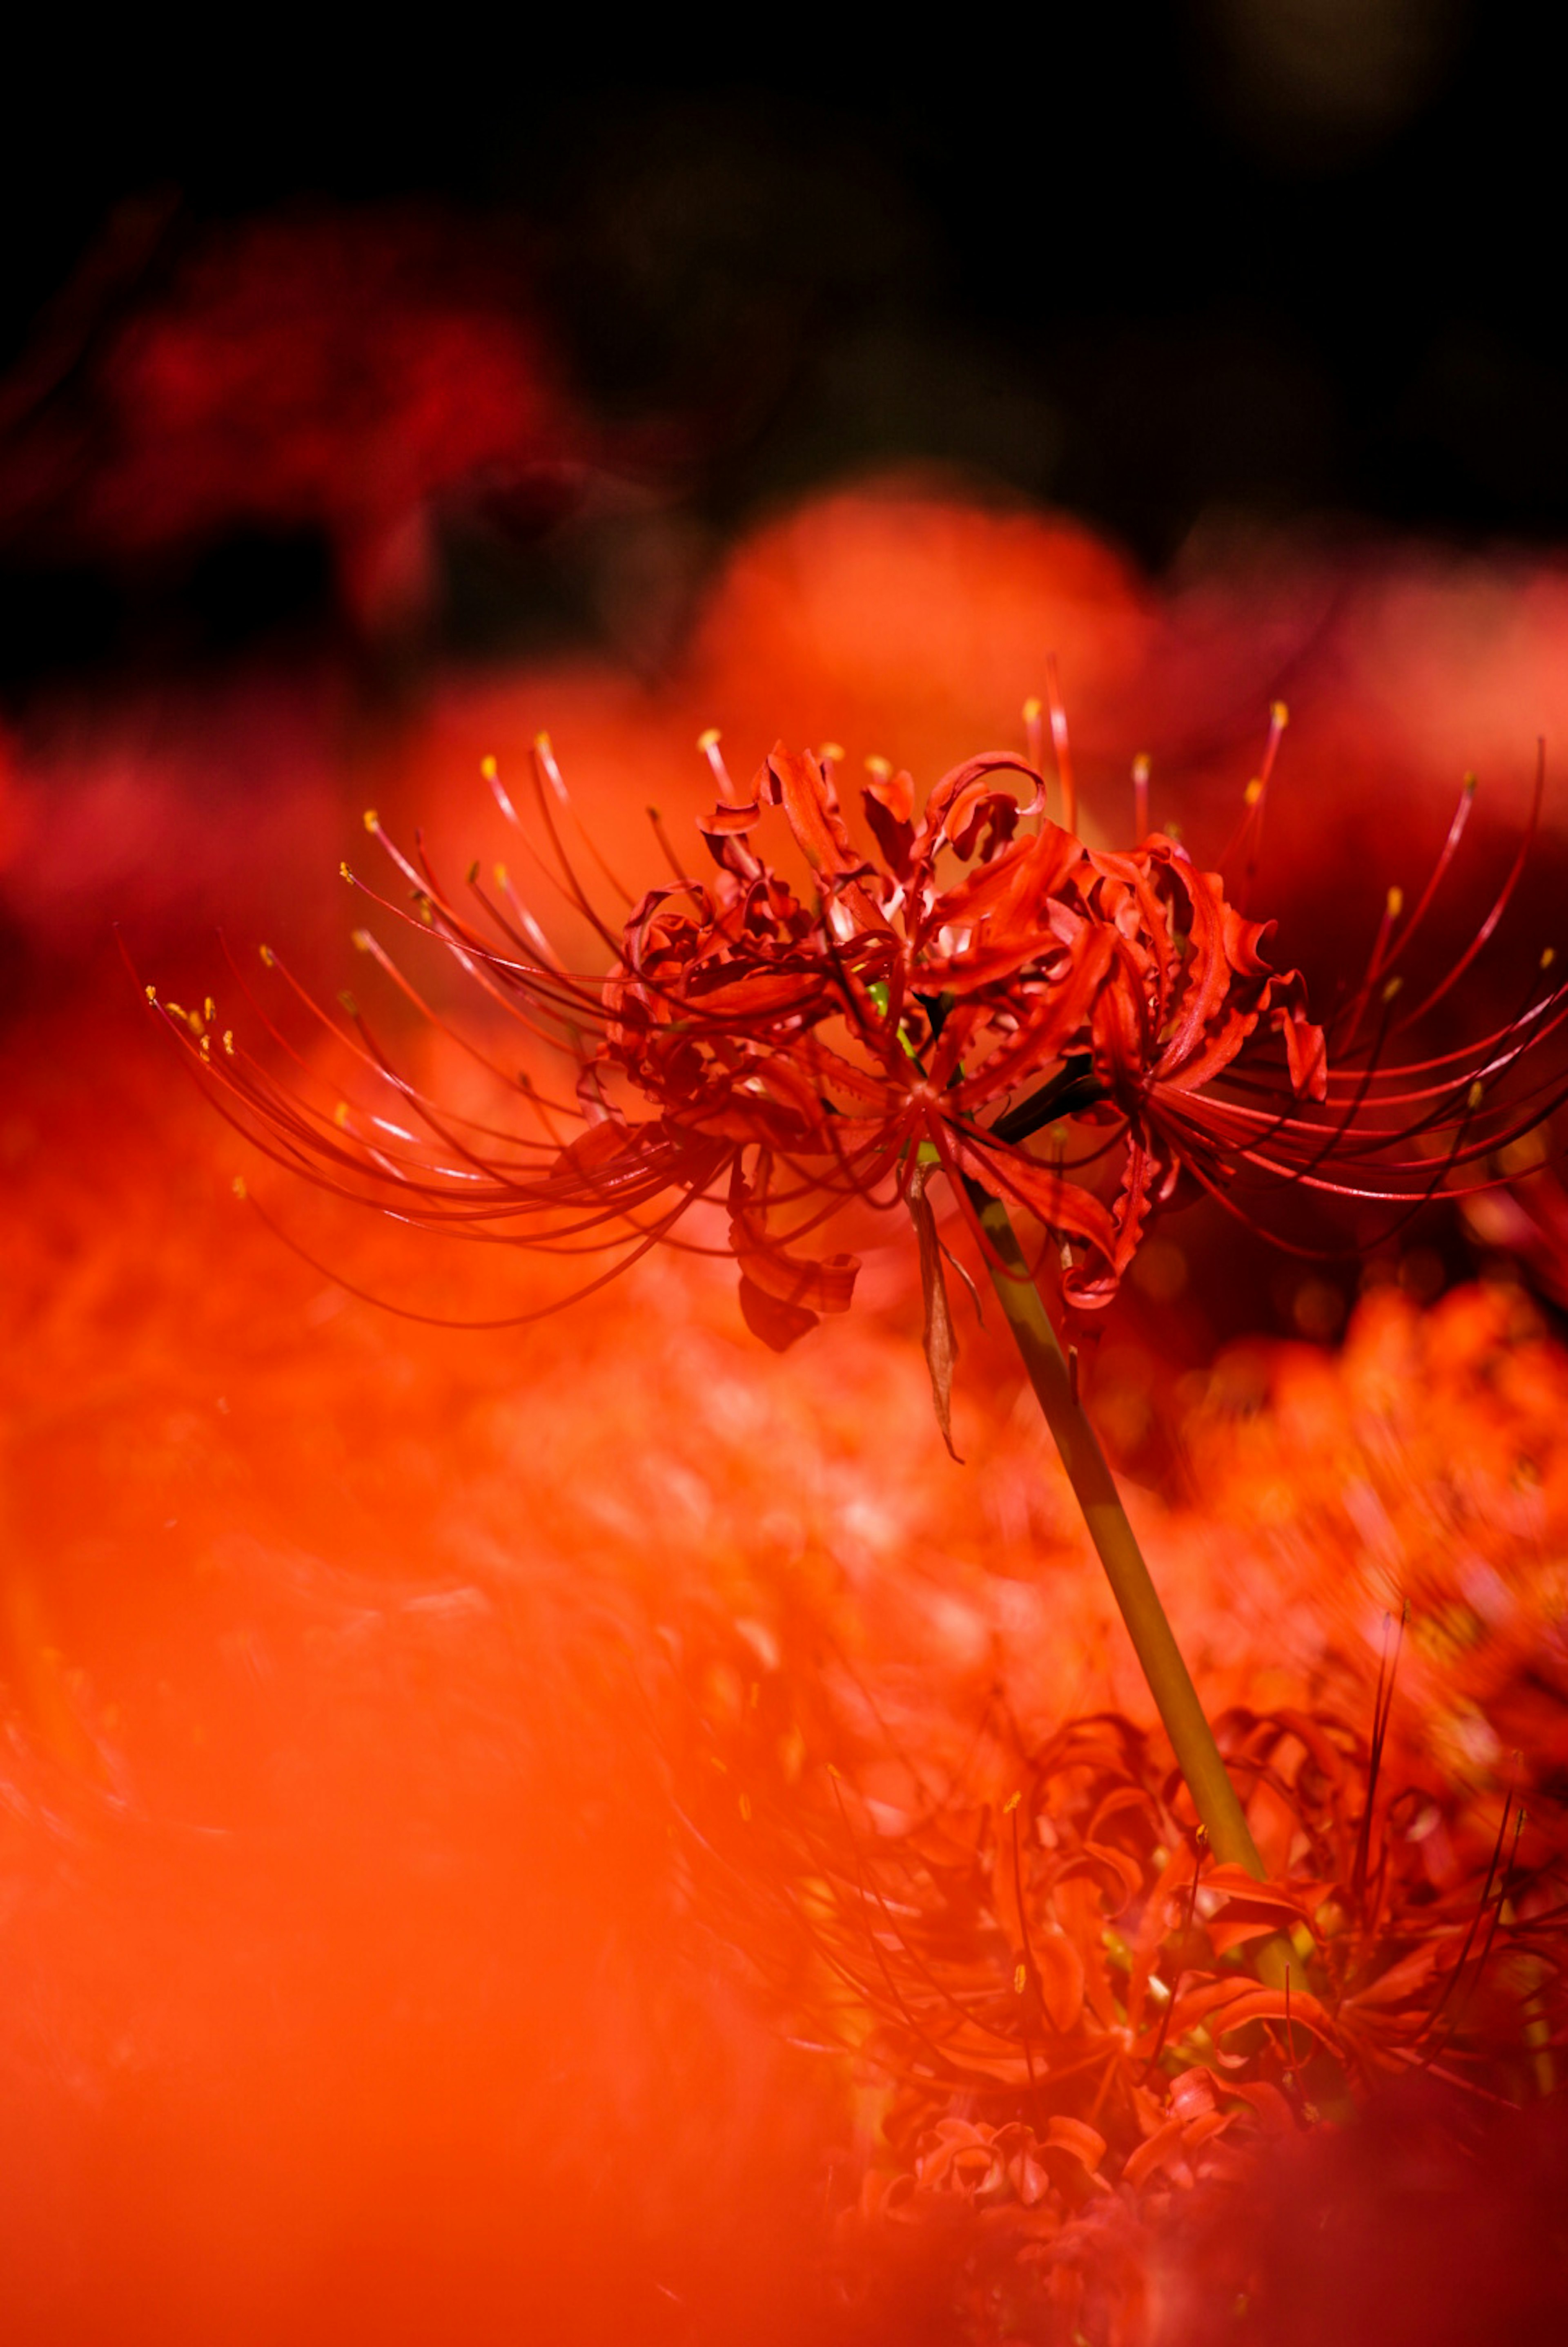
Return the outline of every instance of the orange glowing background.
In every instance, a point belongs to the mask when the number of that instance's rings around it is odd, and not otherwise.
[[[728,1266],[656,1259],[590,1303],[520,1332],[470,1337],[382,1316],[290,1256],[230,1194],[240,1171],[313,1251],[359,1284],[461,1321],[545,1294],[527,1259],[431,1255],[259,1170],[196,1095],[106,941],[116,920],[142,976],[243,1011],[210,928],[220,914],[246,972],[266,936],[324,990],[363,981],[334,874],[371,803],[450,862],[496,846],[477,768],[549,727],[587,827],[635,867],[649,801],[678,829],[703,801],[696,733],[716,723],[738,769],[783,736],[907,762],[924,784],[963,752],[1013,742],[1047,650],[1061,665],[1090,823],[1122,827],[1131,755],[1152,751],[1157,804],[1200,842],[1227,831],[1277,692],[1294,712],[1265,866],[1292,958],[1319,979],[1364,948],[1390,879],[1416,881],[1441,841],[1461,768],[1482,770],[1482,819],[1440,953],[1474,928],[1526,805],[1536,733],[1563,738],[1568,600],[1554,570],[1393,555],[1332,570],[1302,551],[1163,596],[1084,528],[904,478],[817,497],[755,530],[724,565],[678,659],[652,682],[600,661],[449,672],[372,725],[343,673],[275,663],[180,691],[56,704],[5,746],[0,880],[17,968],[0,1099],[6,1409],[0,1604],[1,2254],[16,2336],[42,2340],[796,2339],[875,2325],[816,2294],[833,2177],[865,2144],[867,2086],[753,1994],[758,1952],[724,1945],[694,1891],[676,1794],[691,1721],[748,1700],[713,1656],[738,1632],[761,1684],[803,1653],[841,1650],[898,1736],[953,1743],[998,1686],[1031,1734],[1106,1706],[1150,1716],[1055,1463],[995,1332],[965,1328],[952,1467],[931,1422],[911,1266],[873,1258],[854,1314],[776,1360],[745,1335]],[[1094,1363],[1090,1389],[1184,1640],[1214,1704],[1370,1706],[1387,1607],[1408,1594],[1420,1609],[1392,1734],[1402,1768],[1460,1795],[1455,1832],[1487,1846],[1514,1748],[1550,1836],[1567,1758],[1565,1358],[1513,1267],[1490,1255],[1427,1310],[1446,1273],[1429,1235],[1384,1252],[1360,1300],[1227,1243],[1201,1220],[1167,1225]],[[1532,871],[1519,921],[1530,951],[1564,859],[1560,817]]]

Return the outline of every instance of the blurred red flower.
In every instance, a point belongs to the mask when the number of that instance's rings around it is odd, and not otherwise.
[[[360,626],[376,627],[420,607],[430,591],[431,520],[443,502],[484,499],[524,512],[554,513],[580,477],[587,445],[516,270],[457,221],[413,207],[264,217],[178,239],[177,220],[127,213],[61,301],[9,385],[0,456],[0,543],[36,560],[138,563],[200,548],[240,528],[320,531],[331,545],[344,607]]]

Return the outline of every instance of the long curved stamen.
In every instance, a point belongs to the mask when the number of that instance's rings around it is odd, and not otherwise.
[[[1403,1025],[1411,1025],[1425,1016],[1453,989],[1496,932],[1522,877],[1539,830],[1545,787],[1545,744],[1543,737],[1537,743],[1537,762],[1530,816],[1512,866],[1498,896],[1469,947],[1433,989],[1420,1003],[1406,1013]]]
[[[659,1243],[665,1232],[662,1228],[647,1235],[628,1253],[598,1277],[553,1303],[519,1313],[467,1320],[424,1313],[373,1294],[345,1276],[341,1270],[322,1264],[268,1214],[265,1208],[241,1187],[239,1194],[279,1240],[309,1266],[361,1301],[420,1325],[479,1332],[530,1326],[601,1291]],[[685,1211],[689,1202],[683,1199],[670,1215],[668,1227]]]
[[[1258,857],[1268,792],[1283,734],[1290,719],[1287,704],[1278,700],[1271,704],[1269,727],[1257,775],[1249,781],[1243,794],[1243,815],[1217,860],[1222,870],[1229,866],[1244,844],[1249,850],[1238,903],[1245,911]]]
[[[1061,695],[1054,655],[1048,655],[1045,663],[1052,743],[1063,794],[1064,827],[1070,835],[1077,832],[1077,793],[1070,747],[1066,714]]]
[[[1456,855],[1473,807],[1478,785],[1475,774],[1465,774],[1460,797],[1444,842],[1420,896],[1384,967],[1388,970],[1404,955],[1417,934]]]

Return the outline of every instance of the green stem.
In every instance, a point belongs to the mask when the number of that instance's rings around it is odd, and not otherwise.
[[[992,1267],[993,1284],[1085,1520],[1216,1860],[1238,1864],[1260,1881],[1267,1875],[1246,1818],[1093,1428],[1074,1391],[1074,1383],[1003,1204],[969,1181],[968,1194],[1002,1268]]]

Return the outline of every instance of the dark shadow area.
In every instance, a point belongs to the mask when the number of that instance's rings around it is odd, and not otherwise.
[[[603,604],[635,598],[637,561],[700,571],[703,542],[781,497],[863,466],[930,460],[1082,512],[1161,570],[1200,528],[1343,516],[1470,540],[1553,541],[1568,525],[1568,333],[1533,254],[1552,247],[1563,200],[1553,163],[1553,91],[1521,10],[1444,0],[1195,0],[1087,18],[1054,10],[1017,42],[897,56],[884,77],[829,69],[811,42],[757,66],[617,77],[514,33],[482,54],[461,28],[413,47],[303,67],[288,41],[256,53],[221,107],[193,96],[150,45],[98,46],[87,62],[39,53],[0,168],[0,355],[10,368],[6,425],[68,396],[110,312],[148,298],[178,257],[247,218],[300,208],[435,205],[492,251],[504,245],[587,415],[620,431],[610,472],[638,484],[630,585],[580,580],[621,552],[552,538],[550,502],[478,480],[438,518],[451,578],[449,649],[529,646],[538,628],[605,631]],[[10,677],[164,639],[199,653],[217,636],[321,620],[328,531],[319,520],[279,532],[219,518],[173,558],[145,566],[3,546]],[[144,250],[117,281],[105,231],[139,220]],[[648,502],[694,527],[674,549],[642,511]]]

